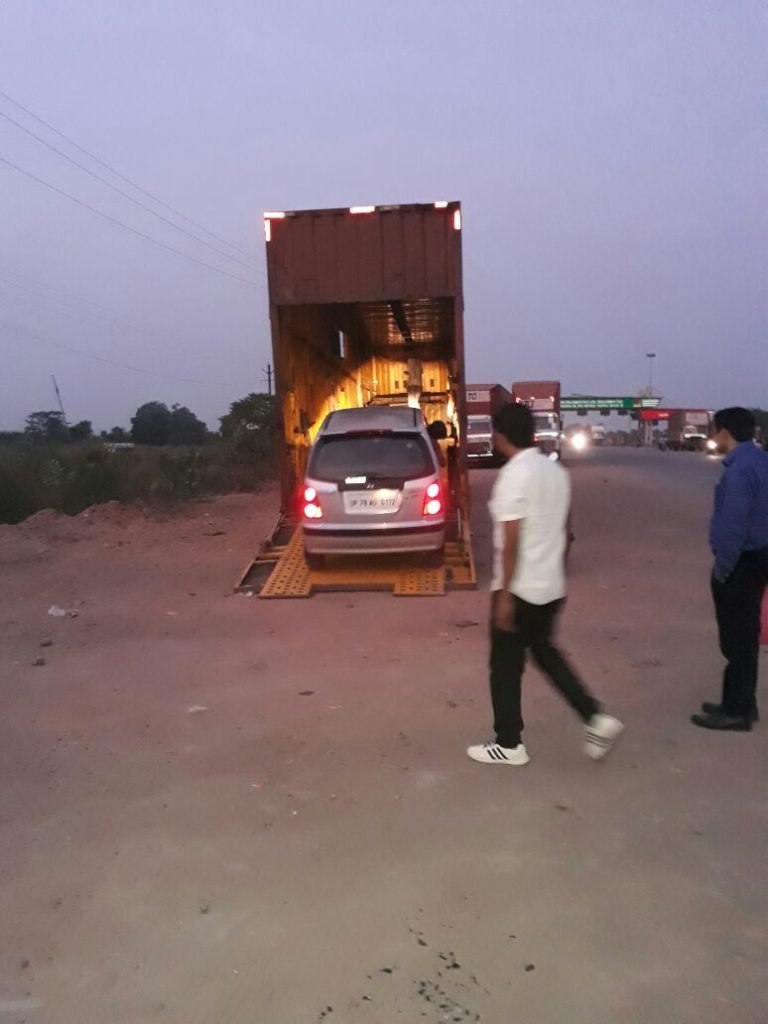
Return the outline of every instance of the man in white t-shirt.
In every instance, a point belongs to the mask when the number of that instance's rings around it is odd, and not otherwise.
[[[490,676],[496,742],[469,747],[467,753],[473,760],[490,764],[527,765],[529,758],[522,740],[521,686],[527,649],[543,672],[585,723],[585,754],[598,761],[608,753],[624,729],[619,720],[605,714],[552,641],[553,625],[565,599],[565,560],[570,500],[570,484],[567,472],[535,447],[533,415],[528,407],[514,402],[499,412],[494,420],[494,441],[497,452],[508,460],[496,479],[489,505],[494,531]]]

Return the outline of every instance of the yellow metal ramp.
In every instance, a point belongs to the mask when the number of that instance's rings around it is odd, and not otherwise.
[[[444,569],[447,580],[447,587],[451,590],[473,590],[477,588],[476,572],[470,534],[468,528],[465,528],[463,537],[456,541],[447,543],[445,550],[445,564]]]
[[[261,590],[259,596],[263,598],[301,598],[310,596],[312,589],[310,573],[304,557],[300,530],[296,530],[293,536],[284,549],[266,583]]]
[[[314,593],[387,590],[400,597],[443,596],[447,589],[474,589],[476,585],[474,562],[470,543],[464,538],[447,543],[445,564],[437,569],[423,565],[417,555],[405,555],[358,558],[329,558],[323,570],[311,571],[304,558],[301,529],[297,527],[286,544],[272,546],[268,544],[260,554],[246,569],[236,589],[240,592],[253,592],[263,599],[307,598]]]

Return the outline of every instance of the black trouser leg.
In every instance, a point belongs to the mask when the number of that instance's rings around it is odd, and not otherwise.
[[[520,743],[522,730],[524,726],[521,709],[521,689],[522,677],[525,664],[525,646],[519,633],[500,631],[491,626],[490,683],[496,741],[502,746],[513,749]]]
[[[541,606],[533,605],[516,597],[516,621],[538,666],[577,714],[586,722],[600,710],[600,705],[588,691],[559,649],[552,642],[552,635],[556,618],[563,605],[563,601],[557,601]]]
[[[724,714],[735,717],[747,717],[756,703],[761,603],[765,585],[757,557],[751,554],[744,554],[724,584],[712,579],[712,592],[715,605],[721,651],[727,662],[723,675],[721,704]]]
[[[513,748],[520,742],[524,724],[521,709],[521,687],[526,648],[530,649],[539,666],[570,705],[585,722],[600,710],[599,704],[586,689],[562,654],[553,644],[551,639],[556,616],[564,602],[560,601],[540,606],[531,604],[516,597],[514,630],[509,632],[491,629],[490,679],[496,741],[503,746]]]

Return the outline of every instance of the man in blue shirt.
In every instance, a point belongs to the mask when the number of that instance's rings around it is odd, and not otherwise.
[[[693,723],[703,728],[747,732],[758,719],[756,696],[761,604],[768,577],[768,455],[754,443],[755,418],[747,409],[735,407],[719,411],[715,416],[715,440],[721,453],[725,454],[723,475],[716,488],[714,507],[710,528],[710,544],[715,560],[712,576],[712,591],[715,605],[721,651],[727,662],[723,677],[721,700],[719,704],[704,702],[701,714],[692,715]]]

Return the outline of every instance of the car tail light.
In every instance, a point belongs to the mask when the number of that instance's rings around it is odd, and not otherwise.
[[[307,486],[303,491],[304,507],[303,511],[305,518],[312,519],[318,519],[322,518],[322,510],[319,504],[317,492],[315,488]]]
[[[423,509],[423,516],[430,517],[439,515],[443,510],[443,506],[441,498],[441,489],[439,483],[434,482],[427,487]]]

